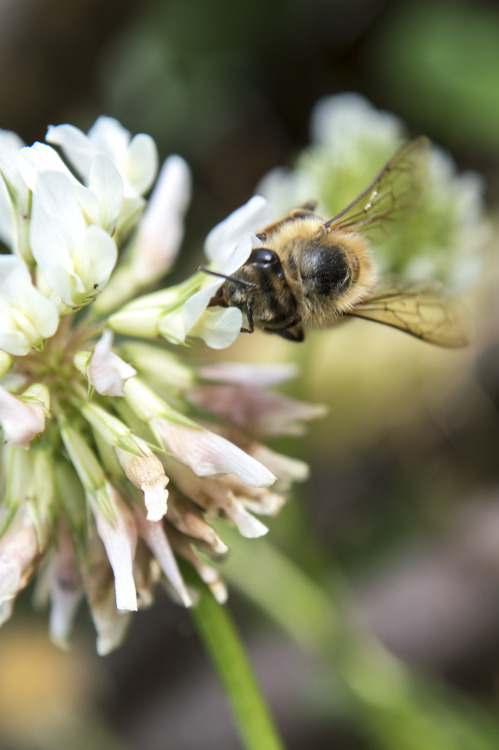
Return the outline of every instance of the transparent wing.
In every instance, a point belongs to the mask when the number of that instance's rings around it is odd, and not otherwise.
[[[427,285],[406,283],[399,283],[392,281],[390,286],[379,290],[352,310],[348,315],[367,319],[397,328],[421,339],[441,346],[454,348],[465,346],[472,340],[474,331],[467,308],[461,300],[451,295],[439,284]]]
[[[382,239],[390,233],[391,227],[408,220],[418,205],[427,177],[431,147],[430,141],[426,137],[421,136],[404,145],[383,168],[369,186],[351,203],[336,216],[325,223],[325,226],[331,230],[338,229],[360,231],[371,239]]]

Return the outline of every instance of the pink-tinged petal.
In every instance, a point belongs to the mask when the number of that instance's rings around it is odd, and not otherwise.
[[[191,178],[187,164],[181,157],[174,155],[168,158],[163,165],[154,189],[139,225],[134,263],[134,267],[143,282],[157,278],[163,274],[170,268],[176,257],[184,234],[183,218],[189,202],[191,193]]]
[[[133,561],[137,539],[137,531],[132,512],[125,504],[114,489],[108,485],[108,495],[114,513],[114,517],[112,522],[107,519],[90,495],[87,495],[96,523],[98,533],[104,545],[110,563],[114,573],[116,598],[116,607],[120,610],[137,611],[136,591],[133,576]]]
[[[251,486],[232,474],[220,476],[215,478],[207,477],[202,478],[193,474],[188,468],[168,459],[168,470],[179,490],[207,513],[207,518],[218,517],[231,520],[236,525],[243,536],[253,538],[267,534],[267,527],[251,515],[250,510],[259,513],[271,515],[277,512],[283,503],[283,498],[265,488]]]
[[[110,585],[105,592],[102,593],[99,599],[95,601],[89,600],[92,617],[97,633],[97,653],[101,656],[107,655],[122,644],[131,621],[131,616],[129,612],[119,611],[116,606],[115,595],[112,585]]]
[[[203,582],[207,584],[211,590],[214,597],[220,604],[224,604],[227,600],[227,590],[216,569],[207,565],[198,558],[187,538],[173,529],[170,533],[172,540],[172,544],[176,552],[179,554],[192,565]]]
[[[204,518],[202,511],[198,504],[177,495],[170,495],[168,507],[167,521],[181,532],[192,539],[200,542],[208,547],[211,554],[221,557],[225,556],[229,549],[215,531]]]
[[[258,435],[272,436],[277,435],[298,435],[304,432],[302,421],[323,417],[327,410],[325,406],[306,403],[254,387],[243,385],[231,385],[221,384],[196,386],[188,390],[188,397],[191,402],[208,410],[217,415]]]
[[[226,383],[261,388],[272,387],[288,380],[295,376],[297,372],[297,366],[292,363],[282,363],[257,365],[235,362],[220,362],[200,367],[197,372],[204,379]]]
[[[42,406],[38,404],[24,402],[14,396],[0,386],[0,422],[3,429],[4,437],[9,444],[19,446],[27,449],[32,439],[38,434],[44,431],[45,427],[45,414]]]
[[[17,593],[25,587],[38,565],[41,552],[36,528],[31,517],[28,506],[23,504],[12,521],[0,540],[0,626],[9,618],[12,611],[12,604]]]
[[[110,586],[107,596],[91,607],[94,624],[97,631],[97,653],[101,656],[105,656],[122,644],[130,624],[130,612],[117,611],[116,607],[113,590]]]
[[[69,647],[69,640],[76,612],[83,596],[83,590],[82,583],[76,562],[73,540],[69,527],[60,526],[58,534],[57,545],[54,550],[49,570],[50,598],[50,613],[49,628],[52,641],[60,647],[65,648]]]
[[[274,451],[266,446],[256,443],[251,446],[250,452],[252,456],[263,463],[276,475],[278,484],[280,490],[287,490],[292,482],[299,481],[305,481],[309,475],[309,467],[307,463],[298,459],[292,458]]]
[[[116,447],[118,459],[128,478],[133,484],[144,492],[144,503],[147,510],[147,520],[152,521],[159,521],[166,515],[168,492],[166,486],[169,480],[160,461],[155,454],[151,452],[140,456],[131,453]]]
[[[174,423],[161,418],[152,418],[150,422],[151,427],[162,442],[167,451],[178,460],[188,466],[199,476],[208,476],[216,474],[234,473],[247,483],[256,486],[269,486],[275,481],[274,475],[264,466],[240,449],[224,438],[203,428],[197,429]]]
[[[228,260],[242,236],[247,232],[255,232],[264,228],[271,220],[271,211],[270,206],[262,196],[253,196],[246,204],[237,209],[211,231],[208,235],[205,242],[205,253],[210,262],[219,268],[223,267]]]
[[[103,545],[95,534],[88,539],[86,554],[81,566],[81,573],[89,606],[97,633],[97,651],[100,655],[104,655],[121,645],[131,620],[130,612],[117,611],[116,602],[115,585],[113,579],[113,572]]]
[[[136,370],[111,351],[111,347],[113,339],[113,333],[109,330],[105,330],[100,338],[95,345],[88,369],[88,377],[89,381],[96,391],[102,395],[115,396],[124,396],[123,388],[126,381],[137,374]]]
[[[192,600],[186,588],[168,540],[162,522],[153,522],[146,520],[140,510],[135,509],[134,512],[139,534],[152,552],[162,571],[165,576],[179,596],[185,607],[192,607]]]

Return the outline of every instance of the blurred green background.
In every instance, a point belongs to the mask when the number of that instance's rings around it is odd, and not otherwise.
[[[186,239],[176,273],[179,279],[197,268],[206,231],[251,196],[262,175],[277,165],[289,164],[307,143],[310,112],[320,96],[354,90],[404,120],[411,135],[423,133],[452,153],[460,169],[475,169],[486,177],[486,211],[494,225],[499,198],[499,9],[493,1],[312,0],[284,2],[205,0],[8,0],[0,5],[0,127],[17,131],[27,143],[44,137],[46,125],[70,122],[86,130],[100,113],[117,117],[130,131],[151,133],[163,157],[179,152],[192,167],[195,185]],[[452,739],[433,748],[499,748],[499,690],[499,405],[498,246],[494,239],[486,249],[483,279],[470,299],[479,332],[475,344],[464,352],[441,351],[391,331],[358,321],[335,332],[314,334],[302,349],[260,334],[238,341],[224,357],[254,361],[297,360],[302,372],[288,390],[294,397],[329,404],[330,416],[310,426],[306,437],[275,445],[311,462],[311,479],[271,524],[270,540],[317,581],[348,623],[348,613],[423,678],[428,705],[413,710],[431,713],[435,701],[448,712],[449,721],[469,723],[474,739]],[[29,591],[0,635],[0,747],[14,750],[64,747],[178,749],[239,747],[228,708],[186,613],[160,595],[152,610],[138,615],[124,647],[100,661],[95,655],[89,615],[82,614],[71,656],[62,656],[47,643],[45,617],[31,615]],[[245,599],[243,579],[229,601],[288,748],[367,750],[377,747],[425,749],[417,735],[404,736],[404,713],[382,730],[383,709],[373,699],[369,716],[353,714],[320,659],[310,657]],[[381,693],[390,677],[380,668],[371,677]],[[250,562],[252,541],[240,541]]]

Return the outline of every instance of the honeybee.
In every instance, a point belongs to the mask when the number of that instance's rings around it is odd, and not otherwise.
[[[378,283],[373,265],[370,241],[389,232],[393,225],[410,218],[423,189],[430,156],[430,142],[424,137],[419,137],[405,144],[381,170],[368,187],[334,218],[327,220],[314,213],[315,203],[309,203],[256,233],[263,245],[254,248],[245,263],[232,275],[226,276],[202,267],[204,271],[225,279],[208,306],[237,306],[247,317],[247,327],[240,330],[251,333],[258,328],[296,342],[304,341],[305,330],[331,327],[352,317],[361,317],[394,327],[425,340],[446,347],[461,347],[470,341],[470,326],[464,306],[437,284],[419,284],[390,280]]]

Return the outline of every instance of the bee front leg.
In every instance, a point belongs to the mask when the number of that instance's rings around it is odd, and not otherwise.
[[[242,328],[241,327],[240,332],[252,333],[254,332],[254,327],[252,314],[251,307],[249,303],[250,302],[246,302],[246,310],[245,310],[247,318],[248,324],[248,328]]]

